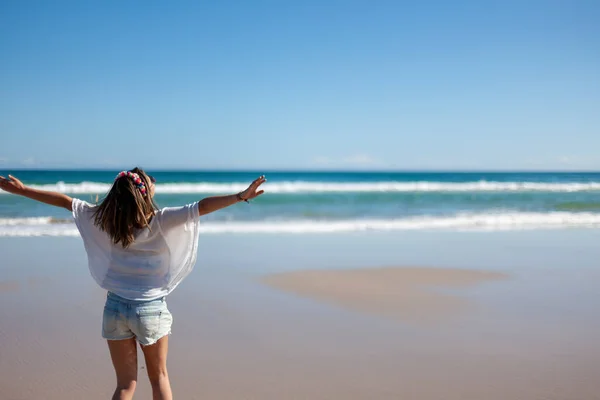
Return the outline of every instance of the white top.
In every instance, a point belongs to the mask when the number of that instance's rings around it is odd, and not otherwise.
[[[133,243],[127,248],[113,244],[109,236],[94,225],[93,213],[95,206],[78,199],[73,199],[72,207],[74,220],[83,240],[88,258],[88,265],[92,276],[101,287],[122,297],[132,300],[152,300],[168,295],[192,270],[196,262],[199,230],[199,214],[197,202],[180,207],[167,207],[158,211],[151,221],[149,227],[139,230]]]

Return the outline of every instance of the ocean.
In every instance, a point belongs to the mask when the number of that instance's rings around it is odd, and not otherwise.
[[[242,203],[203,217],[202,232],[212,234],[233,232],[286,233],[313,233],[375,230],[382,231],[405,230],[486,230],[600,228],[600,173],[506,173],[472,172],[465,173],[443,172],[280,172],[275,171],[237,172],[209,171],[149,171],[157,180],[155,200],[160,207],[182,205],[213,195],[236,193],[246,188],[247,184],[263,173],[269,180],[262,186],[267,193],[248,204]],[[69,212],[0,191],[0,236],[77,236],[77,232]],[[117,171],[47,170],[26,170],[22,171],[0,171],[1,175],[14,174],[26,184],[38,188],[58,191],[92,202],[108,191]]]

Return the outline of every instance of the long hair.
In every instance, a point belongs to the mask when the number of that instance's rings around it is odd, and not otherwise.
[[[150,221],[155,214],[157,208],[150,193],[151,179],[142,169],[137,167],[129,171],[139,175],[140,179],[144,182],[146,189],[146,194],[142,194],[132,179],[126,176],[120,177],[115,180],[109,192],[94,211],[94,224],[109,235],[114,244],[121,244],[123,248],[127,248],[134,240],[136,231],[149,226]]]

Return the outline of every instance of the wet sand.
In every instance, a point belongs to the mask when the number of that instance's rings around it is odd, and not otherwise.
[[[297,271],[270,275],[263,278],[263,282],[271,286],[303,296],[310,297],[339,305],[354,310],[379,314],[396,318],[402,321],[423,323],[434,322],[454,317],[459,313],[464,313],[477,305],[456,294],[445,293],[443,289],[458,289],[503,279],[507,279],[508,275],[500,272],[467,270],[443,268],[425,268],[389,267],[387,268],[370,268],[343,270],[317,270]]]
[[[600,287],[599,270],[574,262],[565,269],[554,267],[521,267],[525,256],[514,250],[510,255],[518,269],[457,268],[446,265],[440,256],[440,267],[368,268],[376,264],[345,270],[338,265],[333,268],[301,268],[280,272],[282,259],[271,260],[241,237],[222,236],[201,241],[201,251],[214,255],[200,257],[198,269],[168,298],[175,322],[170,340],[169,369],[176,399],[342,399],[489,400],[524,399],[589,400],[600,399],[600,358],[598,310]],[[0,239],[3,266],[0,281],[0,399],[107,399],[113,391],[114,375],[105,342],[100,338],[101,316],[105,293],[94,284],[85,267],[85,257],[80,241],[66,238]],[[140,359],[137,399],[150,398],[150,388]],[[268,240],[279,249],[292,248],[297,236]],[[547,249],[543,257],[558,260],[564,248]],[[579,254],[598,256],[594,247],[577,247]],[[306,245],[303,249],[316,251],[323,243]],[[324,236],[319,241],[340,241]],[[219,253],[220,244],[230,252]]]

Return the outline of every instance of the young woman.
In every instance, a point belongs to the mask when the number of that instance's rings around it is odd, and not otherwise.
[[[91,274],[97,283],[108,292],[102,321],[102,335],[107,341],[117,379],[117,386],[112,399],[132,399],[137,379],[137,340],[143,350],[154,399],[173,399],[167,369],[168,336],[171,332],[172,318],[166,303],[166,297],[191,271],[196,261],[199,229],[199,217],[242,201],[248,201],[264,193],[259,188],[266,179],[262,176],[252,182],[246,190],[233,195],[209,197],[185,206],[158,209],[153,200],[156,180],[139,168],[119,173],[106,197],[97,206],[59,193],[30,188],[11,175],[6,178],[0,175],[0,188],[8,192],[71,211],[85,247]]]

